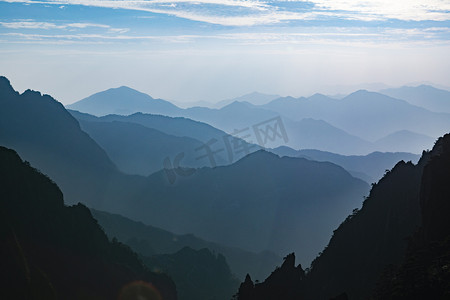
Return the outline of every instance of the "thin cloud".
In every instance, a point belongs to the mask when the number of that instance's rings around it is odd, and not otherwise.
[[[206,43],[203,45],[212,45],[257,46],[268,46],[273,45],[278,47],[283,45],[287,46],[292,45],[325,45],[371,47],[385,47],[389,45],[425,45],[448,44],[449,40],[445,37],[448,32],[445,28],[421,29],[386,29],[361,27],[357,28],[337,27],[310,27],[308,28],[298,28],[296,32],[283,33],[267,32],[248,32],[195,35],[126,35],[122,33],[112,34],[89,34],[85,33],[71,34],[46,34],[13,32],[0,34],[0,36],[9,37],[11,42],[26,42],[31,43],[45,41],[52,43],[70,42],[83,44],[95,41],[109,43],[135,42],[154,43],[160,47],[167,45],[170,50],[170,45],[179,44]]]
[[[380,20],[395,19],[405,21],[424,21],[428,20],[439,21],[443,21],[450,20],[450,1],[434,0],[429,0],[425,1],[419,0],[397,0],[395,1],[387,0],[312,0],[308,2],[314,3],[314,8],[327,11],[336,11],[356,13],[363,16],[367,16],[376,20]],[[292,2],[306,2],[304,1],[297,1]]]
[[[136,10],[174,16],[190,20],[226,26],[252,26],[264,24],[273,24],[298,20],[318,20],[332,18],[347,20],[376,21],[390,20],[411,21],[446,21],[450,20],[450,1],[430,0],[425,2],[420,0],[399,0],[395,1],[387,0],[307,0],[268,1],[246,0],[119,0],[54,0],[42,1],[20,0],[3,0],[9,2],[19,2],[64,5],[78,5]],[[286,2],[290,2],[290,6],[281,5]]]
[[[103,24],[89,23],[75,23],[59,24],[48,22],[37,22],[33,20],[28,20],[24,21],[0,22],[0,26],[11,29],[37,29],[44,30],[67,29],[77,29],[96,28],[107,29],[108,32],[115,33],[124,33],[130,30],[126,28],[114,28],[108,25]]]
[[[67,27],[65,26],[57,25],[53,23],[45,22],[22,21],[17,21],[19,22],[0,22],[0,26],[7,28],[14,29],[42,29],[46,30],[53,29],[63,29]]]

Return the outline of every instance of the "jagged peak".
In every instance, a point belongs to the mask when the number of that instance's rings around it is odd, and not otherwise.
[[[253,282],[251,278],[250,274],[247,273],[246,277],[245,278],[244,283],[251,283],[253,286]]]
[[[438,138],[432,150],[431,151],[431,156],[438,156],[444,153],[446,153],[450,152],[450,133],[448,133],[443,136]]]
[[[6,87],[4,86],[11,88],[9,89],[13,89],[9,80],[10,79],[8,79],[4,76],[0,76],[0,87],[2,88]]]
[[[0,76],[0,94],[6,95],[17,94],[18,96],[18,92],[15,91],[10,82],[6,77],[2,76]]]
[[[40,97],[42,96],[41,92],[29,89],[25,90],[22,94],[22,96],[36,96]]]
[[[295,268],[295,253],[291,253],[284,257],[284,261],[281,267],[282,269],[289,268]]]

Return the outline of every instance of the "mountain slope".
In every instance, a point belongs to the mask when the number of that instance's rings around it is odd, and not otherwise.
[[[379,181],[386,171],[394,167],[397,162],[401,160],[408,161],[415,163],[419,160],[420,156],[415,154],[400,152],[394,153],[384,152],[374,152],[367,155],[361,156],[354,155],[346,156],[328,152],[309,149],[296,150],[286,147],[279,147],[270,151],[281,156],[301,157],[317,161],[328,161],[341,166],[348,171],[355,177],[360,178],[370,183]]]
[[[98,116],[102,116],[110,114],[128,115],[139,112],[169,115],[174,113],[181,109],[167,101],[160,99],[154,99],[148,95],[137,91],[128,87],[122,86],[123,87],[109,89],[92,95],[66,107],[70,109],[88,113]]]
[[[188,137],[180,137],[172,136],[151,128],[148,128],[138,124],[114,121],[112,122],[96,122],[80,121],[81,128],[93,138],[106,152],[120,170],[126,173],[146,176],[151,174],[164,168],[164,163],[166,158],[174,158],[180,153],[184,154],[183,160],[181,161],[180,166],[185,167],[202,167],[211,165],[208,160],[196,160],[200,155],[196,149],[203,147],[203,143]],[[222,155],[216,158],[216,163],[221,165],[226,164],[226,156]]]
[[[188,137],[205,143],[214,138],[220,140],[228,134],[208,124],[181,117],[172,117],[140,113],[136,113],[127,116],[117,115],[109,115],[101,117],[96,117],[92,115],[72,110],[68,110],[78,121],[99,122],[112,122],[114,121],[132,123],[138,124],[148,128],[152,128],[170,135],[181,137]]]
[[[69,207],[64,205],[62,193],[56,185],[47,177],[31,167],[28,162],[23,162],[14,151],[0,147],[0,187],[1,193],[0,250],[3,260],[1,271],[0,298],[6,299],[124,299],[120,295],[126,292],[132,292],[133,287],[124,288],[127,284],[140,280],[149,282],[137,284],[134,289],[142,289],[135,296],[140,297],[145,293],[155,295],[159,292],[163,299],[177,299],[175,287],[172,281],[165,275],[152,273],[145,269],[134,253],[122,244],[115,242],[110,242],[87,208],[80,204]],[[153,288],[146,287],[151,281]]]
[[[420,200],[422,225],[410,240],[406,257],[401,265],[387,268],[378,283],[377,288],[376,299],[386,299],[395,297],[399,299],[446,299],[450,294],[450,271],[448,267],[450,263],[450,227],[448,215],[450,214],[450,134],[438,140],[430,155],[430,160],[424,169],[421,185]]]
[[[12,148],[33,165],[47,174],[59,185],[64,192],[65,198],[68,203],[76,203],[81,199],[93,205],[100,205],[105,192],[104,188],[118,173],[116,166],[110,160],[103,149],[98,146],[86,133],[81,130],[78,123],[64,108],[61,104],[49,96],[28,90],[21,94],[14,91],[6,77],[0,77],[0,145]]]
[[[311,270],[308,275],[307,290],[308,299],[328,299],[345,291],[351,299],[365,299],[373,292],[377,280],[386,265],[398,263],[402,260],[407,246],[407,238],[416,230],[420,223],[419,190],[421,177],[424,161],[422,160],[417,167],[410,163],[400,162],[373,187],[361,210],[348,217],[335,232],[328,245],[319,257],[312,263]]]
[[[372,144],[356,136],[349,134],[343,130],[335,127],[324,121],[307,118],[295,122],[286,121],[287,134],[290,140],[289,145],[295,148],[304,149],[314,149],[344,154],[365,154],[371,151],[374,148]]]
[[[273,271],[271,275],[261,283],[254,283],[249,275],[247,275],[244,282],[240,286],[237,295],[238,299],[259,299],[263,300],[274,299],[282,299],[287,300],[302,299],[302,292],[305,273],[301,266],[302,265],[295,266],[295,254],[291,253],[285,257],[282,265]]]
[[[237,136],[230,135],[207,124],[184,118],[175,118],[163,116],[138,113],[128,116],[110,115],[99,118],[94,116],[74,111],[70,111],[72,115],[78,119],[83,129],[91,135],[106,151],[114,161],[121,169],[133,174],[147,175],[165,167],[166,158],[173,162],[179,154],[184,154],[179,166],[192,167],[202,167],[206,166],[213,167],[217,165],[228,165],[250,153],[260,149],[257,145],[249,144]],[[204,152],[208,149],[215,153],[213,157],[204,157]]]
[[[177,286],[180,300],[193,300],[204,299],[227,300],[231,298],[239,284],[239,282],[231,273],[224,256],[220,254],[213,254],[209,249],[194,250],[186,247],[173,254],[169,254],[155,255],[151,257],[144,257],[143,260],[146,265],[153,267],[153,270],[170,274]]]

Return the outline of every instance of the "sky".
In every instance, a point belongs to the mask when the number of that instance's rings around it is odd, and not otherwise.
[[[22,91],[29,88],[51,95],[65,105],[106,89],[125,85],[146,93],[153,97],[179,101],[206,101],[215,102],[256,91],[263,93],[297,97],[308,96],[317,92],[331,95],[350,92],[360,88],[374,89],[427,82],[439,86],[450,87],[450,0],[399,0],[395,1],[379,0],[266,0],[56,0],[0,0],[0,75],[8,77],[16,90]]]

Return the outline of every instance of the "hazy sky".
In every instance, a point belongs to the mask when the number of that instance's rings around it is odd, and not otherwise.
[[[7,76],[18,91],[30,88],[50,94],[65,105],[104,89],[126,85],[156,97],[172,100],[187,101],[203,100],[216,101],[256,91],[279,95],[307,96],[315,92],[332,94],[349,91],[364,83],[382,83],[395,86],[416,82],[431,82],[450,87],[450,0],[399,0],[395,1],[379,0],[310,0],[260,1],[248,0],[63,0],[0,0],[0,74]]]

